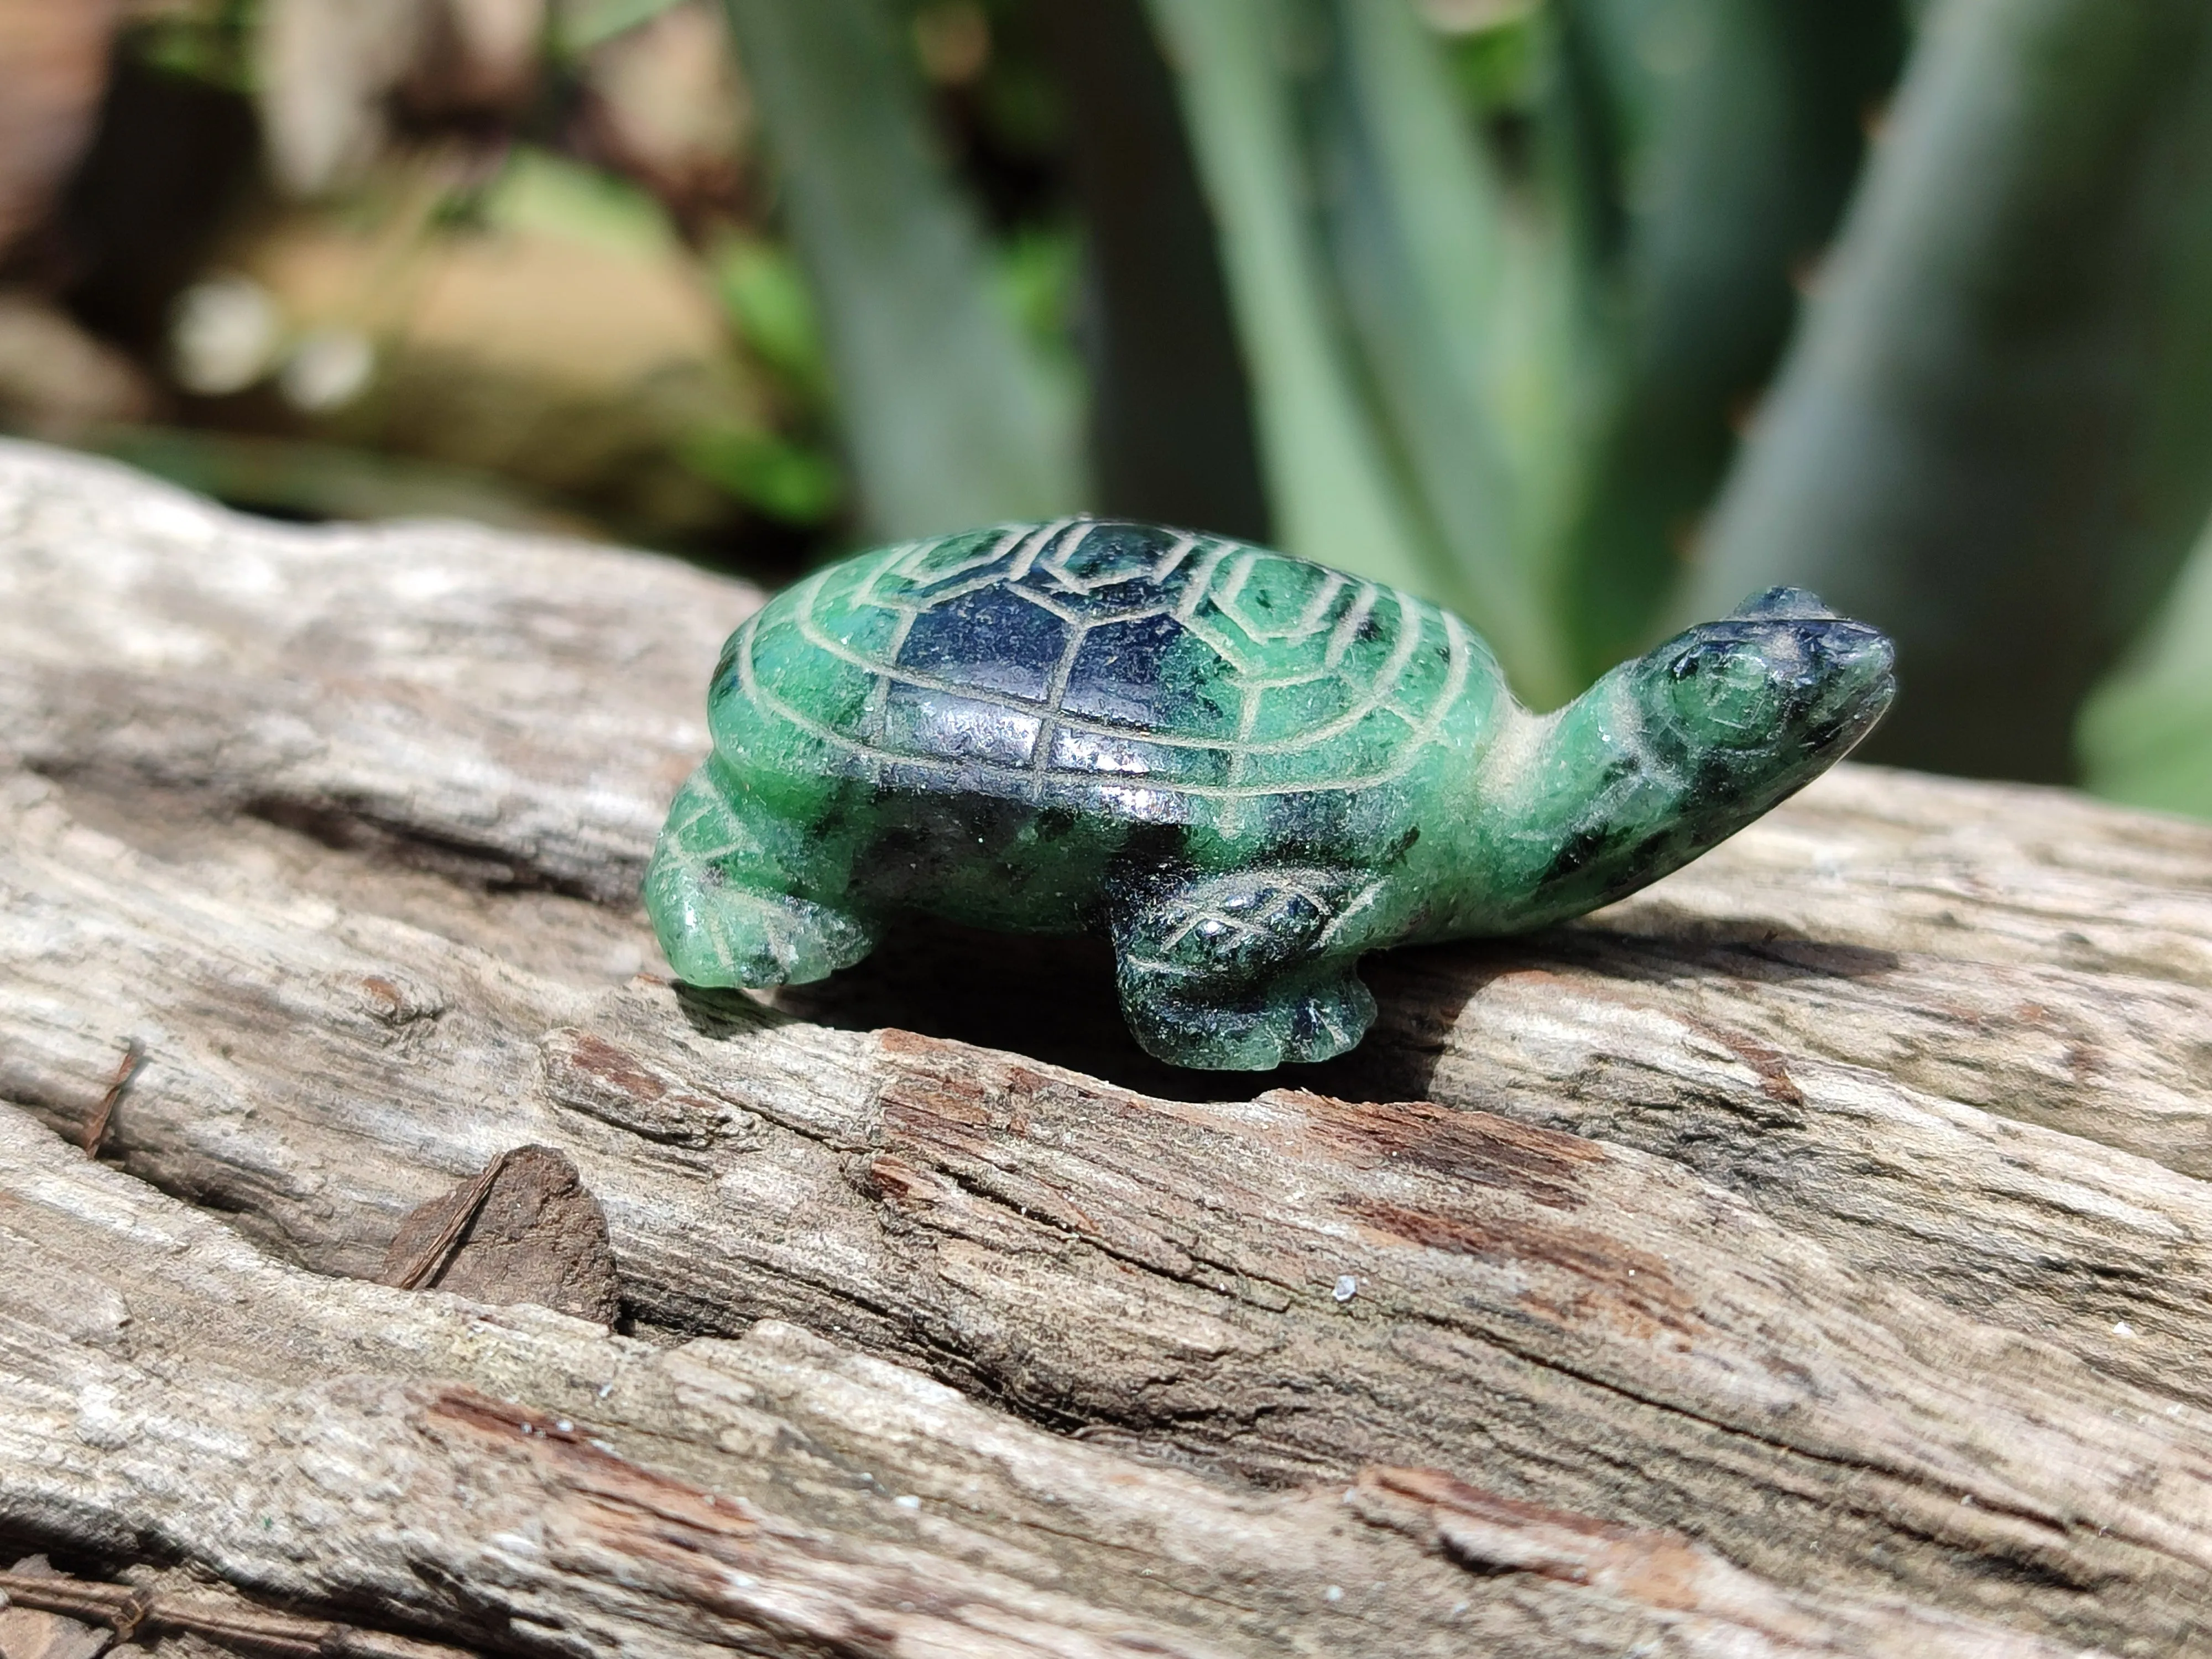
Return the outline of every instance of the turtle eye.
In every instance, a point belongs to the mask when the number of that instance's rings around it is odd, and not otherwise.
[[[1775,698],[1771,666],[1756,649],[1743,641],[1705,641],[1683,653],[1669,665],[1669,695],[1676,719],[1686,730],[1726,746],[1747,747],[1765,741],[1772,733]]]

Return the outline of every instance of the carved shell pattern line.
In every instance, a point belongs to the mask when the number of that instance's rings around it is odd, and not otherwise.
[[[1171,816],[1172,796],[1222,800],[1376,787],[1407,772],[1475,675],[1497,676],[1488,651],[1458,618],[1393,588],[1231,540],[1101,520],[1070,519],[909,543],[812,576],[746,623],[732,643],[736,686],[763,714],[811,732],[855,775],[892,787],[972,790],[1038,801],[1066,797],[1139,817]],[[757,665],[762,629],[794,629],[807,646],[868,677],[866,694],[842,720],[798,707]]]

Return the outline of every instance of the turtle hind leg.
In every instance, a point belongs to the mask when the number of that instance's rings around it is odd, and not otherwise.
[[[805,873],[778,852],[778,842],[797,842],[799,837],[745,800],[740,783],[710,759],[680,789],[658,841],[644,880],[645,902],[669,962],[681,980],[702,987],[762,988],[816,981],[864,958],[877,943],[878,927],[872,920],[805,896]]]
[[[1260,868],[1204,878],[1148,893],[1120,907],[1113,921],[1118,985],[1125,1020],[1141,1047],[1170,1063],[1200,1069],[1264,1071],[1285,1061],[1316,1062],[1346,1052],[1361,1040],[1376,1013],[1374,998],[1355,974],[1358,928],[1347,926],[1374,887],[1370,878],[1322,869]]]

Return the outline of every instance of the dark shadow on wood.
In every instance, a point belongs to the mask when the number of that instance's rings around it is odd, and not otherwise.
[[[1381,1006],[1376,1027],[1358,1049],[1331,1061],[1256,1073],[1194,1071],[1169,1065],[1146,1054],[1129,1035],[1117,1005],[1111,951],[1103,940],[1004,935],[927,919],[896,922],[870,958],[821,982],[783,988],[769,996],[769,1006],[797,1018],[853,1030],[888,1027],[1018,1053],[1143,1092],[1186,1101],[1247,1098],[1273,1088],[1297,1087],[1361,1103],[1429,1099],[1435,1069],[1465,1005],[1497,975],[1534,969],[1594,972],[1633,982],[1696,976],[1771,982],[1808,977],[1864,978],[1897,967],[1895,953],[1832,943],[1765,927],[1705,926],[1694,938],[1636,935],[1587,925],[1558,927],[1523,939],[1482,940],[1375,952],[1360,969]],[[686,991],[684,1005],[704,1032],[712,994]],[[717,1002],[724,1018],[748,1016]]]
[[[1020,1054],[1146,1093],[1181,1100],[1248,1098],[1273,1088],[1297,1086],[1363,1100],[1401,1097],[1366,1093],[1360,1072],[1342,1060],[1316,1066],[1286,1066],[1267,1073],[1209,1072],[1176,1067],[1147,1054],[1129,1035],[1117,1004],[1111,951],[1103,939],[1001,935],[927,919],[896,922],[869,959],[827,980],[774,993],[773,1006],[799,1018],[853,1030],[893,1027]]]

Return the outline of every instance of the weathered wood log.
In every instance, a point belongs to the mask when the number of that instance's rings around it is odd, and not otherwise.
[[[177,1557],[250,1592],[487,1647],[793,1652],[2212,1653],[2212,831],[2065,796],[1848,769],[1638,899],[1539,939],[1377,958],[1382,1024],[1346,1061],[1243,1082],[1157,1067],[1121,1035],[1103,962],[1086,949],[912,930],[859,970],[765,1003],[669,985],[631,896],[664,799],[703,746],[703,668],[755,595],[671,562],[440,526],[307,532],[243,521],[107,467],[0,449],[0,1527],[104,1567]],[[405,1214],[522,1146],[565,1153],[607,1217],[628,1330],[374,1285]],[[133,1041],[144,1058],[107,1115],[100,1165],[76,1152]]]

